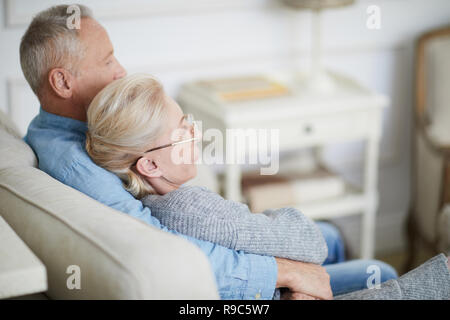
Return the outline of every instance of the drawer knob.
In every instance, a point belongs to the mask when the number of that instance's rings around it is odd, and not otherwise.
[[[313,130],[312,126],[308,124],[303,127],[303,131],[308,134],[312,132]]]

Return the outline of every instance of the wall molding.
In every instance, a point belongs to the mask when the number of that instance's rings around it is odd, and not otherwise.
[[[6,112],[16,125],[18,128],[21,134],[25,134],[29,123],[32,119],[39,111],[40,104],[37,98],[32,91],[27,82],[24,78],[9,78],[7,81],[7,103]]]
[[[183,0],[134,0],[118,1],[113,4],[108,0],[96,0],[95,2],[84,0],[79,0],[77,3],[91,7],[93,9],[95,17],[99,19],[117,19],[121,20],[126,19],[167,15],[187,15],[213,13],[219,13],[225,11],[270,9],[276,7],[284,7],[276,1],[272,0],[201,0],[193,0],[189,1]],[[55,1],[47,0],[35,1],[40,4],[30,6],[30,2],[26,0],[4,0],[6,27],[19,27],[26,26],[31,20],[32,16],[42,9],[55,5]],[[27,7],[29,10],[22,10]]]
[[[100,19],[125,19],[166,15],[178,15],[201,14],[215,12],[222,12],[225,10],[245,10],[268,9],[277,8],[281,10],[288,10],[293,11],[282,4],[277,0],[189,0],[125,0],[116,2],[112,5],[110,0],[97,0],[94,2],[87,0],[78,0],[77,3],[87,5],[93,8],[96,17]],[[30,5],[30,0],[3,0],[5,11],[5,25],[8,27],[17,27],[26,25],[30,22],[33,15],[37,13],[36,9],[40,10],[55,4],[54,0],[48,0],[32,1],[39,4]],[[354,5],[366,6],[373,4],[374,0],[360,0]],[[397,2],[405,2],[408,0],[377,0],[377,4]],[[28,11],[24,11],[23,8],[28,8]],[[21,10],[17,10],[20,6]]]
[[[216,69],[220,71],[225,66],[230,66],[237,67],[246,65],[271,64],[276,64],[284,66],[285,71],[292,70],[289,66],[294,66],[298,60],[306,60],[310,51],[299,49],[284,52],[270,53],[257,53],[245,56],[224,58],[198,59],[192,59],[181,61],[149,64],[137,66],[132,66],[127,68],[129,73],[144,72],[154,74],[181,73],[188,73],[195,70],[212,70]],[[388,144],[387,148],[380,148],[380,167],[392,166],[398,164],[401,160],[401,150],[404,148],[400,146],[399,138],[400,134],[400,125],[395,124],[401,118],[399,114],[400,110],[394,106],[388,106],[395,109],[391,114],[394,127],[390,135],[383,138],[393,142]],[[384,46],[355,46],[344,48],[330,48],[324,51],[324,56],[343,55],[362,55],[374,52],[387,51],[396,54],[400,54],[409,48],[407,45],[399,45],[395,46],[388,45]],[[17,107],[13,91],[19,87],[26,87],[31,92],[23,75],[18,75],[8,78],[8,114]],[[360,158],[340,163],[344,168],[355,168],[363,166]]]
[[[224,58],[220,59],[215,58],[209,59],[202,58],[197,60],[193,59],[173,62],[149,64],[137,66],[131,66],[130,71],[147,70],[154,70],[160,72],[171,72],[180,70],[185,71],[193,69],[213,67],[222,66],[226,64],[238,65],[242,64],[258,62],[283,61],[285,63],[294,63],[298,60],[307,60],[309,56],[309,49],[304,49],[288,50],[281,52],[267,53],[263,54],[259,52],[245,56]],[[322,53],[325,61],[327,56],[335,56],[356,55],[390,51],[398,53],[407,50],[409,46],[402,44],[384,44],[382,45],[357,45],[341,47],[334,47],[324,48]]]

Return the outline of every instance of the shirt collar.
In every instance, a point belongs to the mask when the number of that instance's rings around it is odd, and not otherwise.
[[[54,128],[62,129],[72,131],[76,131],[83,134],[87,131],[87,123],[85,122],[74,119],[53,114],[45,111],[41,106],[39,115],[39,119],[42,124],[49,127]]]

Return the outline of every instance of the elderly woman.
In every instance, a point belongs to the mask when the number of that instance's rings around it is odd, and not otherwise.
[[[247,206],[241,203],[226,200],[203,187],[191,186],[181,186],[196,175],[196,161],[198,154],[196,143],[199,138],[195,133],[192,116],[183,114],[177,103],[165,94],[162,87],[154,78],[144,75],[134,75],[115,82],[108,86],[95,97],[88,110],[87,151],[94,162],[119,176],[127,190],[151,209],[152,215],[156,217],[165,225],[179,232],[204,240],[214,242],[232,249],[320,264],[324,261],[327,255],[327,247],[318,227],[313,222],[298,211],[291,208],[264,211],[264,214],[251,214]]]
[[[168,227],[190,236],[217,243],[232,249],[319,264],[328,256],[326,244],[316,224],[294,208],[285,208],[254,214],[244,204],[227,200],[203,187],[182,185],[196,176],[197,142],[201,138],[196,131],[191,115],[184,115],[177,103],[165,94],[161,84],[149,75],[132,75],[109,84],[95,97],[88,109],[88,126],[86,149],[95,163],[119,176],[127,190],[151,209],[152,214]],[[417,269],[397,280],[391,280],[384,283],[381,290],[372,290],[353,293],[346,298],[404,298],[450,298],[450,276],[445,255],[439,255]],[[425,289],[437,283],[438,287],[430,291]],[[407,290],[412,283],[418,290]]]

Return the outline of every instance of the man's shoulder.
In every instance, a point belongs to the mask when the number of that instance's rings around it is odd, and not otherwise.
[[[85,133],[87,129],[86,124],[78,121],[49,114],[41,110],[40,114],[35,118],[29,126],[25,140],[31,147],[37,155],[39,163],[39,168],[57,180],[77,190],[106,205],[145,221],[147,223],[160,228],[159,221],[153,218],[149,209],[143,207],[142,202],[134,198],[124,187],[119,177],[94,163],[89,156],[85,148]]]
[[[61,149],[66,152],[60,155],[61,164],[64,166],[65,170],[66,178],[74,175],[78,177],[82,176],[87,178],[91,178],[96,177],[96,178],[107,177],[109,178],[116,177],[114,174],[106,170],[94,163],[87,153],[85,149],[84,143],[76,141],[71,142],[67,141],[62,144],[66,145]]]
[[[39,168],[63,183],[75,187],[74,182],[81,183],[86,179],[86,182],[99,181],[118,182],[117,177],[113,174],[95,164],[88,155],[85,149],[85,137],[75,132],[42,128],[28,130],[25,141],[30,145],[37,155],[39,162]]]
[[[48,169],[54,171],[60,171],[62,182],[71,185],[74,181],[78,181],[80,183],[92,184],[94,182],[98,183],[113,182],[121,185],[120,179],[115,175],[94,163],[87,153],[85,147],[84,140],[81,141],[77,139],[59,139],[54,143],[55,148],[59,148],[59,151],[55,152],[55,158]]]

